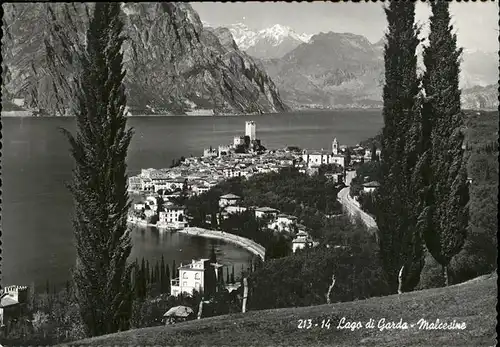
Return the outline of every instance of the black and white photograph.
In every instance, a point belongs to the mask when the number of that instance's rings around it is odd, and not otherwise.
[[[499,1],[387,1],[233,2],[8,2],[2,3],[0,157],[0,346],[86,346],[271,347],[277,346],[388,347],[488,347],[497,345],[499,124]]]

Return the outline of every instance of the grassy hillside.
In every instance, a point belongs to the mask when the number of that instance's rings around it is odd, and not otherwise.
[[[481,277],[465,283],[445,288],[432,289],[403,294],[399,297],[394,295],[359,301],[309,307],[259,311],[209,318],[182,323],[172,326],[164,326],[134,330],[75,342],[71,344],[75,346],[132,345],[137,346],[141,345],[220,346],[279,346],[441,346],[494,346],[496,342],[496,334],[497,274]],[[434,323],[437,318],[442,322],[466,322],[465,330],[419,330],[416,322],[422,318]],[[342,330],[337,328],[342,316],[351,321],[360,321],[364,324],[371,318],[375,320],[375,329]],[[396,329],[380,331],[376,325],[381,318],[395,322],[402,321],[416,326],[407,330]],[[311,329],[298,329],[299,319],[311,319],[314,325]],[[314,327],[315,322],[321,325],[322,319],[330,319],[331,324],[330,329]]]

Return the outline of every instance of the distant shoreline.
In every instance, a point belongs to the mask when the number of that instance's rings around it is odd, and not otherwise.
[[[279,113],[247,114],[216,115],[179,115],[157,114],[152,114],[148,115],[144,114],[131,115],[127,118],[158,118],[171,117],[196,118],[200,117],[205,118],[211,117],[215,118],[236,117],[243,117],[247,116],[258,117],[274,115],[281,115],[290,114],[290,115],[303,113],[326,112],[334,112],[338,111],[347,112],[365,112],[382,111],[382,108],[336,108],[332,109],[305,109],[295,110]],[[33,116],[31,111],[1,111],[1,117],[10,118],[74,118],[74,116]],[[490,112],[497,111],[497,108],[486,108],[482,109],[463,109],[464,112]]]

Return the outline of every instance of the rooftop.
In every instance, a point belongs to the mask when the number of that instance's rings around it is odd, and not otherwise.
[[[0,303],[0,307],[5,307],[12,306],[20,303],[8,294],[5,293],[1,299]]]
[[[256,209],[255,210],[255,211],[264,212],[279,212],[279,210],[273,208],[267,207],[260,207]]]
[[[231,194],[228,194],[220,196],[220,199],[240,199],[242,198],[234,194],[229,193]]]
[[[371,181],[371,182],[364,183],[363,186],[364,187],[379,187],[380,185],[381,184],[375,181]]]
[[[280,214],[276,217],[281,218],[296,219],[297,219],[297,217],[285,214]]]

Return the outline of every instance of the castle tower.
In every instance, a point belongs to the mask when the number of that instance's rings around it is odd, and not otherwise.
[[[246,121],[245,126],[245,135],[249,137],[251,141],[255,140],[256,138],[256,126],[254,121]]]
[[[338,143],[336,138],[335,137],[332,143],[332,151],[333,155],[338,155]]]

